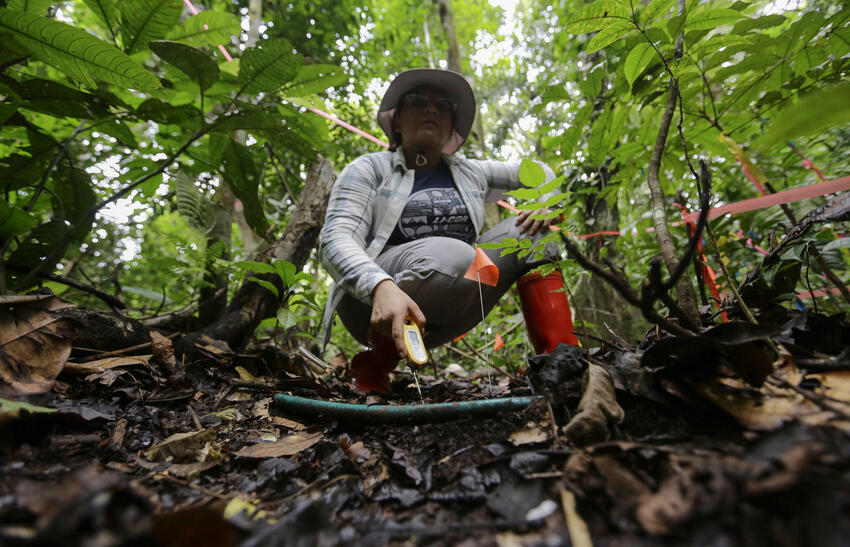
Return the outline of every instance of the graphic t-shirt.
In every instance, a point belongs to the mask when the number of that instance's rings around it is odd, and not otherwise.
[[[466,206],[454,183],[450,171],[442,162],[437,168],[419,171],[415,175],[413,187],[409,199],[396,227],[388,241],[389,245],[397,245],[421,238],[438,236],[455,238],[471,244],[475,239],[475,231]]]

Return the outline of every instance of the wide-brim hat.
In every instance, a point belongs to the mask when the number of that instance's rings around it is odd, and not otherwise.
[[[476,100],[471,86],[463,76],[453,71],[422,68],[408,70],[399,74],[390,84],[382,99],[379,109],[377,118],[380,126],[387,135],[391,149],[398,145],[392,126],[392,120],[399,102],[403,96],[414,89],[423,86],[430,86],[441,89],[458,107],[455,113],[452,136],[443,148],[443,152],[447,154],[453,154],[460,148],[467,138],[472,127],[476,111]]]

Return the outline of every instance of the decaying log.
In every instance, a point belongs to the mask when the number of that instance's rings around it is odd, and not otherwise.
[[[321,158],[311,166],[298,203],[282,237],[266,250],[258,260],[268,262],[272,259],[286,260],[294,264],[297,270],[301,270],[315,246],[322,226],[331,188],[335,179],[329,160]],[[194,352],[195,344],[204,336],[226,342],[233,348],[243,346],[263,319],[274,316],[281,302],[271,291],[252,281],[245,281],[237,291],[221,318],[212,324],[179,340],[176,345],[176,351],[181,354]],[[256,277],[275,285],[282,297],[284,293],[281,281],[276,274],[257,274]]]

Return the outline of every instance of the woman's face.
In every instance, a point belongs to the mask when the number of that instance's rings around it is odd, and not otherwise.
[[[452,133],[453,127],[453,114],[454,106],[442,91],[437,88],[429,87],[419,87],[407,94],[402,100],[400,113],[398,117],[393,118],[393,127],[394,131],[401,134],[402,147],[406,150],[424,151],[436,149],[440,151],[448,141]]]

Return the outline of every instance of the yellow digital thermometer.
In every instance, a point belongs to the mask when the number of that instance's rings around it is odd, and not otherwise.
[[[428,356],[420,330],[415,322],[408,318],[404,322],[404,340],[408,359],[413,363],[419,365],[425,364],[428,360]]]

